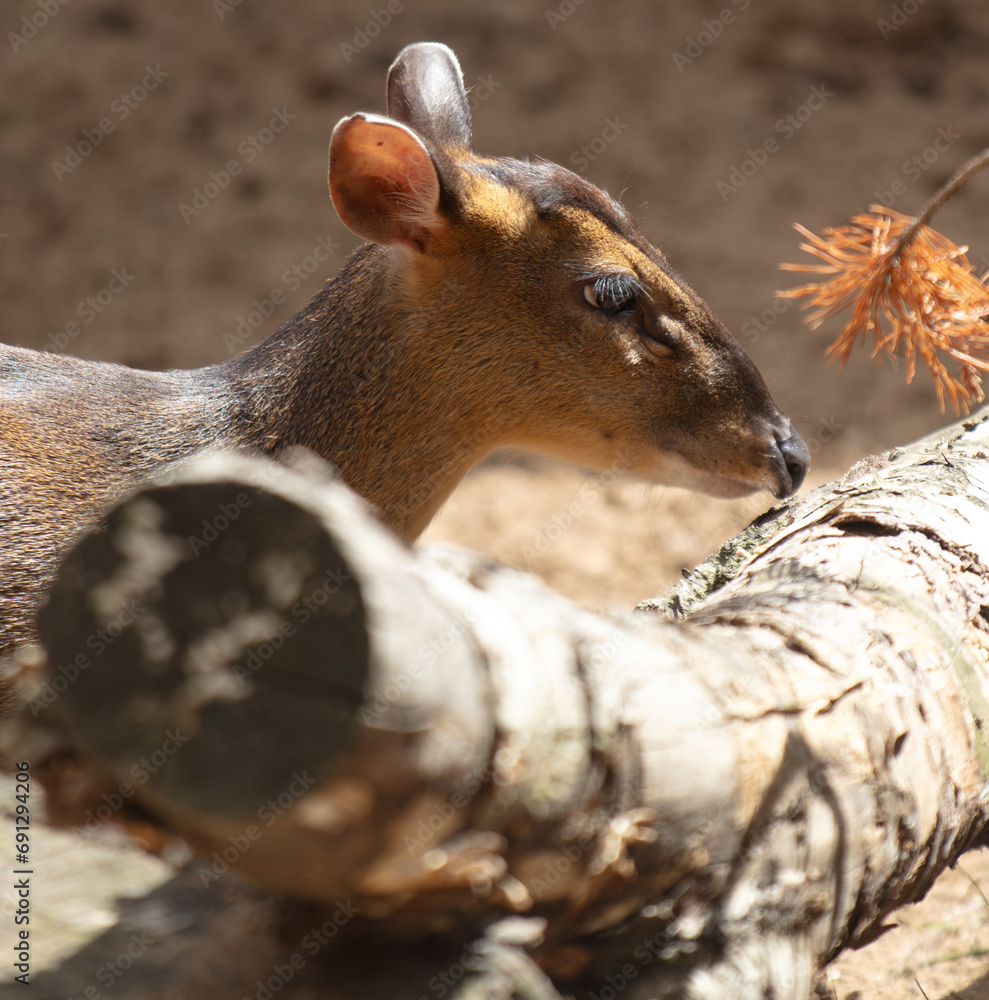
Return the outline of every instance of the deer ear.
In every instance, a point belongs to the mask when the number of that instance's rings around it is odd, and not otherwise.
[[[436,167],[423,141],[409,128],[398,122],[371,114],[357,113],[340,121],[333,131],[329,153],[329,184],[331,199],[343,223],[356,235],[371,242],[386,245],[401,244],[422,251],[431,232],[442,224],[439,208],[440,182]]]
[[[454,53],[445,44],[429,42],[409,45],[400,52],[389,70],[387,84],[387,107],[389,116],[408,126],[442,150],[471,150],[471,118],[460,65]]]

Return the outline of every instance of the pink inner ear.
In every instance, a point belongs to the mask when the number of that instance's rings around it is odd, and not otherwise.
[[[438,225],[439,179],[429,154],[422,142],[411,130],[396,122],[359,115],[338,124],[331,142],[330,173],[331,195],[342,221],[360,237],[381,244],[404,244],[421,250],[431,230]]]
[[[413,156],[409,156],[407,150],[396,150],[390,158],[383,154],[379,168],[381,180],[394,192],[414,196],[424,190],[428,190],[428,174],[421,162]],[[384,161],[393,159],[400,161],[396,164]]]

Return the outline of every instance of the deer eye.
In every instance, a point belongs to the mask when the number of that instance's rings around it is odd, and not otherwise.
[[[624,275],[607,275],[599,278],[591,284],[584,285],[583,293],[587,302],[610,317],[634,308],[636,304],[636,284],[631,277]]]

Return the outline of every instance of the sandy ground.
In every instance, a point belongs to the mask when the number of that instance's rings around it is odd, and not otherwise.
[[[908,388],[897,371],[877,368],[863,352],[841,374],[821,357],[839,327],[806,330],[794,306],[774,293],[789,283],[776,264],[800,258],[793,221],[819,229],[878,199],[912,213],[965,158],[989,144],[989,6],[982,0],[884,2],[749,0],[691,3],[511,0],[495,6],[464,0],[392,0],[390,17],[385,3],[235,0],[62,1],[51,16],[37,0],[5,0],[0,18],[0,340],[150,368],[197,366],[226,358],[239,321],[279,290],[285,299],[241,346],[251,344],[302,306],[356,243],[335,218],[325,188],[326,144],[334,122],[354,109],[382,110],[384,73],[395,53],[409,41],[437,38],[455,47],[476,96],[475,145],[487,153],[543,156],[578,169],[622,199],[755,358],[779,403],[809,441],[815,459],[810,484],[828,481],[862,455],[910,440],[945,423],[925,373]],[[427,540],[466,544],[533,571],[588,607],[628,606],[662,589],[765,507],[768,498],[727,503],[584,473],[538,459],[501,456],[470,475],[428,532]],[[984,903],[965,876],[951,872],[922,905],[896,915],[896,929],[867,950],[837,963],[832,982],[836,996],[897,1000],[927,997],[989,998],[989,924]],[[939,227],[989,266],[989,201],[978,181],[939,216]],[[181,208],[231,158],[241,162],[240,174],[193,216]],[[271,144],[250,144],[279,108],[292,118]],[[989,890],[989,861],[979,854],[962,863]],[[615,119],[625,125],[611,141],[594,143]],[[116,272],[129,276],[119,293],[104,295]]]

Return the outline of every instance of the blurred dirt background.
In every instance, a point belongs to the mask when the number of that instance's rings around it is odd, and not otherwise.
[[[579,170],[618,196],[744,344],[815,454],[811,485],[833,479],[859,457],[914,438],[945,423],[926,372],[906,387],[901,372],[878,368],[863,351],[840,373],[822,357],[839,324],[810,332],[793,304],[774,293],[794,283],[776,264],[801,259],[793,221],[820,230],[879,199],[910,215],[970,155],[989,145],[989,7],[984,0],[715,0],[709,3],[583,0],[482,4],[473,0],[291,0],[271,5],[258,0],[3,0],[0,23],[0,340],[148,368],[193,367],[224,359],[268,333],[304,304],[357,243],[336,219],[326,193],[326,147],[334,123],[353,110],[383,111],[384,73],[397,51],[412,40],[441,40],[455,48],[474,96],[475,146],[485,153],[543,156]],[[464,543],[531,570],[588,607],[628,606],[661,590],[769,504],[766,497],[728,503],[597,476],[529,457],[499,456],[469,477],[428,532],[427,540]],[[949,874],[922,905],[895,915],[899,927],[867,950],[837,963],[831,987],[842,998],[989,997],[989,922],[985,904],[964,875]],[[938,227],[989,268],[988,182],[976,180],[937,219]],[[243,169],[194,215],[181,210],[232,159]],[[239,323],[279,291],[285,299],[245,340],[236,336]],[[290,120],[271,143],[253,142],[278,109]],[[989,890],[989,862],[977,854],[962,863]],[[106,292],[115,271],[128,277],[119,294]]]

